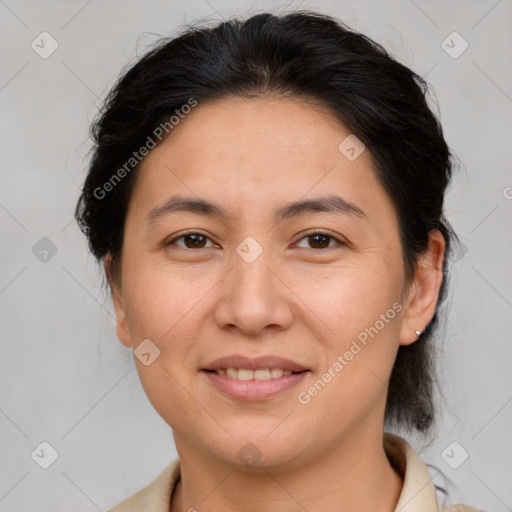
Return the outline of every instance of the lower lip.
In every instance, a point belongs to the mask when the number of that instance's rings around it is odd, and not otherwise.
[[[291,388],[297,385],[305,376],[309,372],[305,371],[267,380],[240,380],[210,372],[202,370],[202,372],[216,388],[230,397],[237,400],[248,401],[255,401],[273,397],[283,391]]]

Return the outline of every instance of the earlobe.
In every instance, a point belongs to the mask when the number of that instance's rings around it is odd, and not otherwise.
[[[131,347],[131,337],[129,332],[125,310],[121,290],[117,285],[113,276],[112,275],[110,266],[111,264],[111,255],[109,252],[104,259],[104,270],[108,281],[115,312],[116,322],[116,334],[121,343],[127,347]]]
[[[435,313],[443,277],[443,261],[445,249],[445,241],[441,232],[436,229],[429,234],[429,246],[426,252],[420,258],[414,280],[410,289],[405,307],[400,334],[400,345],[409,345],[415,342],[433,317]]]

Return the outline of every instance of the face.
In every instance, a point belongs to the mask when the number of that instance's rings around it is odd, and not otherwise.
[[[399,345],[416,341],[415,329],[423,329],[433,315],[440,276],[424,278],[413,294],[405,281],[397,219],[392,203],[377,180],[368,149],[354,159],[355,152],[337,149],[351,132],[333,116],[298,98],[225,99],[196,106],[142,162],[126,217],[120,281],[114,284],[114,301],[118,322],[117,333],[122,343],[137,350],[135,359],[144,391],[159,414],[172,428],[179,453],[202,453],[223,463],[241,465],[243,453],[260,457],[260,464],[271,466],[301,464],[340,445],[355,432],[382,432],[387,383]],[[223,375],[206,371],[218,358],[271,356],[291,361],[306,371],[289,375],[264,370],[269,366],[287,368],[288,362],[265,360],[255,363],[260,372]],[[168,203],[177,196],[193,201],[207,201],[218,208],[179,208]],[[218,367],[250,368],[250,363],[237,360],[219,363]],[[323,206],[308,204],[288,209],[294,202],[317,201]]]

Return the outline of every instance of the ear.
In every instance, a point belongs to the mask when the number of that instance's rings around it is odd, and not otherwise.
[[[122,291],[120,286],[112,275],[111,272],[111,260],[112,258],[109,252],[104,259],[104,269],[109,285],[114,306],[116,321],[116,334],[121,343],[127,347],[131,347],[131,338],[124,305],[122,297]]]
[[[429,233],[429,245],[425,254],[420,257],[414,280],[410,287],[404,310],[399,340],[400,345],[410,345],[419,338],[415,331],[423,331],[433,317],[435,312],[443,277],[443,261],[445,249],[445,241],[441,232],[436,229]]]

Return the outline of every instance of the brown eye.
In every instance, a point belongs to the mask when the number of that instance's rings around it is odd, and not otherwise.
[[[325,249],[331,247],[330,242],[333,241],[337,242],[340,245],[344,245],[341,241],[329,234],[320,232],[314,232],[305,236],[300,240],[307,240],[311,249]]]
[[[187,233],[173,239],[165,244],[166,246],[171,245],[177,245],[184,248],[189,249],[200,249],[205,247],[206,242],[209,238],[199,233]],[[176,244],[176,241],[181,240],[182,238],[184,242],[184,246],[182,245]]]
[[[185,244],[188,248],[195,248],[199,247],[200,248],[204,247],[205,242],[206,238],[202,235],[194,234],[190,234],[192,235],[184,235],[183,238],[186,241]],[[186,243],[189,241],[190,245]]]
[[[320,234],[316,234],[318,235],[311,235],[307,237],[309,242],[312,247],[312,248],[317,249],[325,248],[329,246],[330,237],[326,235]]]

